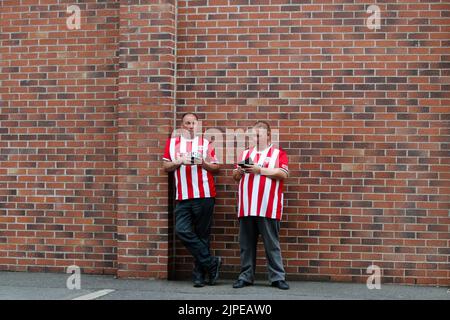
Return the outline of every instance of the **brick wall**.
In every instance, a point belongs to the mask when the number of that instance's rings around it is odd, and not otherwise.
[[[14,1],[2,0],[0,8],[0,252],[0,270],[25,271],[64,271],[66,266],[76,264],[86,272],[115,274],[116,258],[115,166],[117,158],[115,150],[118,62],[118,5],[113,1],[85,1],[78,5],[82,11],[81,30],[68,30],[66,23],[68,1],[52,1],[34,0]]]
[[[167,278],[172,268],[180,278],[188,275],[192,261],[178,241],[173,242],[170,182],[159,166],[165,140],[181,114],[191,110],[200,113],[204,128],[245,128],[264,118],[280,131],[280,144],[289,154],[291,174],[286,187],[281,242],[288,279],[297,279],[365,282],[367,266],[375,264],[383,269],[383,282],[450,285],[449,155],[450,135],[449,56],[449,4],[442,1],[376,2],[381,10],[381,30],[371,30],[366,27],[368,1],[240,0],[122,0],[112,1],[89,0],[81,2],[82,20],[81,30],[67,30],[66,23],[68,1],[24,0],[3,0],[0,15],[0,270],[29,271],[63,271],[67,265],[76,264],[91,273],[114,273],[122,277]],[[240,268],[236,208],[236,186],[231,177],[231,165],[225,165],[216,180],[218,194],[212,240],[214,253],[224,257],[224,277],[235,277]],[[258,272],[262,278],[266,272],[263,249],[259,247]]]
[[[210,126],[226,129],[250,126],[257,119],[266,119],[280,131],[281,145],[289,155],[291,176],[287,183],[285,217],[280,234],[288,278],[342,281],[366,281],[366,267],[374,263],[383,269],[383,282],[450,284],[449,181],[449,97],[449,4],[437,1],[377,2],[381,10],[381,30],[371,30],[366,27],[368,2],[352,1],[224,0],[179,1],[178,34],[177,113],[193,110],[199,112]],[[231,178],[231,166],[227,165],[217,180],[219,190],[213,235],[215,253],[225,257],[224,269],[231,274],[239,271],[238,231],[236,219],[236,188]],[[179,248],[177,268],[189,271],[190,262]],[[264,255],[261,249],[258,271],[266,272]]]

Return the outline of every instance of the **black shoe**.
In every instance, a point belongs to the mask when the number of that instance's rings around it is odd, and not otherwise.
[[[287,290],[289,289],[289,285],[283,280],[278,280],[280,281],[276,281],[272,282],[271,286],[276,287],[279,289],[283,290]]]
[[[206,284],[205,277],[205,273],[203,269],[197,264],[195,264],[194,269],[192,275],[193,286],[197,288],[200,288],[205,286]]]
[[[193,287],[200,288],[205,286],[205,281],[203,280],[197,279],[193,281]]]
[[[219,276],[219,272],[221,264],[221,258],[219,257],[215,257],[214,260],[215,260],[209,272],[209,285],[215,285]]]
[[[233,288],[237,289],[252,285],[252,283],[239,279],[233,284]]]

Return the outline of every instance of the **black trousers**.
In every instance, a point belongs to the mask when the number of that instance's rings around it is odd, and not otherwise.
[[[198,279],[203,277],[205,269],[210,269],[214,262],[213,258],[210,253],[210,233],[214,207],[215,202],[215,198],[198,198],[194,199],[183,200],[178,202],[175,209],[175,229],[176,233],[184,245],[195,259],[195,266],[193,272],[193,277]]]
[[[241,271],[238,279],[240,279],[250,283],[253,283],[255,277],[257,250],[258,236],[261,235],[264,245],[267,262],[269,281],[272,282],[280,280],[285,280],[285,271],[283,266],[279,239],[280,221],[274,219],[262,217],[243,217],[239,219],[240,229],[239,237],[240,245]]]

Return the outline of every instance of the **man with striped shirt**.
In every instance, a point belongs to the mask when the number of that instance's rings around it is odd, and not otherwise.
[[[208,140],[204,139],[202,135],[197,135],[198,117],[192,113],[187,113],[182,116],[182,126],[181,135],[167,139],[163,160],[164,170],[168,172],[174,172],[177,204],[175,210],[175,230],[177,235],[196,260],[193,272],[194,287],[203,287],[205,283],[205,276],[209,275],[209,284],[214,285],[218,278],[221,259],[210,254],[210,232],[216,193],[212,174],[219,170],[219,166],[214,149]]]
[[[280,221],[282,216],[283,202],[283,180],[288,177],[288,159],[285,152],[270,143],[270,125],[264,121],[259,121],[253,126],[254,140],[254,146],[244,151],[240,158],[241,162],[233,172],[233,177],[239,184],[238,214],[240,227],[239,238],[241,250],[241,270],[238,280],[233,284],[233,288],[241,288],[253,284],[256,266],[256,258],[258,237],[261,233],[265,249],[268,264],[269,278],[272,286],[285,290],[290,289],[285,280],[285,273],[282,261],[279,239]]]

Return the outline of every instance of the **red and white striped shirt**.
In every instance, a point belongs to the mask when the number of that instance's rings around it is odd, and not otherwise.
[[[244,174],[241,179],[239,185],[238,217],[255,216],[260,216],[280,220],[282,216],[283,202],[283,181],[274,179],[258,174]],[[243,152],[241,156],[240,161],[251,158],[254,163],[263,168],[279,168],[288,173],[288,161],[287,154],[282,150],[271,145],[265,149],[259,152],[253,147]]]
[[[176,200],[182,200],[200,198],[215,197],[216,193],[213,176],[211,173],[206,170],[200,165],[182,165],[177,169],[175,170]],[[191,140],[190,140],[180,136],[167,139],[163,160],[171,161],[186,154],[198,153],[202,155],[203,159],[207,159],[211,163],[219,163],[215,155],[215,151],[210,142],[202,137],[196,137]]]

